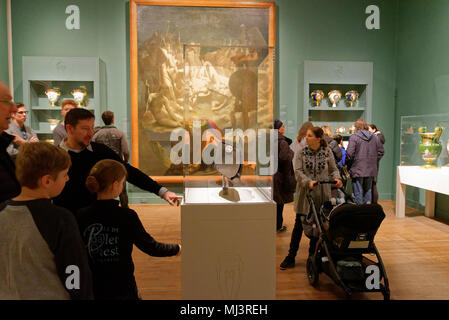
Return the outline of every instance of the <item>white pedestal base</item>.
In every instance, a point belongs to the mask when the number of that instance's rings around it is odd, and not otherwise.
[[[425,216],[430,217],[434,217],[435,203],[435,192],[441,193],[449,195],[449,167],[445,167],[436,169],[427,169],[416,166],[397,166],[396,191],[396,217],[404,218],[405,216],[406,185],[410,185],[416,187],[421,188],[426,190],[425,211]]]
[[[192,188],[186,189],[184,202],[181,206],[182,260],[182,299],[189,300],[224,299],[228,300],[241,299],[255,300],[264,299],[275,299],[276,281],[276,206],[274,202],[267,200],[256,188],[236,188],[241,195],[242,202],[233,203],[226,200],[211,204],[210,199],[215,199],[221,188]],[[202,195],[203,203],[194,198],[198,195]],[[252,195],[249,200],[245,195]]]

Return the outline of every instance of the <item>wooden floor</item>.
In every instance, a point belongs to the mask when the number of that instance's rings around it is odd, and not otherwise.
[[[387,216],[376,235],[375,241],[386,268],[390,283],[391,299],[399,300],[414,299],[449,299],[449,225],[426,217],[411,209],[407,209],[406,218],[399,219],[394,216],[394,201],[382,201],[381,203]],[[301,300],[345,299],[342,292],[325,274],[320,274],[319,288],[314,288],[309,285],[305,270],[305,264],[307,256],[308,239],[303,236],[296,262],[295,268],[282,271],[278,267],[287,253],[295,215],[291,204],[284,208],[284,223],[287,227],[287,231],[277,235],[277,286],[276,299]],[[133,255],[135,266],[135,274],[140,293],[143,299],[156,300],[164,300],[181,299],[181,257],[158,258],[149,256],[134,248]],[[180,207],[171,207],[167,205],[133,205],[147,231],[158,241],[169,243],[180,243]],[[361,293],[354,296],[354,299],[382,299],[381,293]]]

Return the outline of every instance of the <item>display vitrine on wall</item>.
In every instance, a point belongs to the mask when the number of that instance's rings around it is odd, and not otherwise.
[[[57,123],[62,120],[61,111],[61,103],[67,99],[74,99],[72,91],[76,89],[85,89],[86,95],[81,106],[87,108],[95,114],[96,121],[96,125],[100,125],[101,106],[104,99],[105,90],[100,86],[101,63],[99,57],[49,57],[27,56],[22,59],[23,73],[23,102],[29,111],[29,115],[27,119],[27,125],[31,126],[37,134],[40,140],[52,139],[52,132]],[[47,89],[59,89],[60,95],[53,107],[45,93]]]
[[[425,190],[425,215],[428,217],[434,217],[435,213],[435,193],[449,195],[449,152],[449,113],[444,113],[440,114],[433,114],[406,116],[401,116],[400,166],[397,167],[396,186],[396,217],[405,217],[406,193],[406,185]]]
[[[446,167],[449,171],[449,113],[443,113],[439,114],[433,114],[406,116],[401,116],[401,132],[400,155],[400,166],[425,166],[426,164],[430,167]]]
[[[335,135],[336,129],[340,127],[345,128],[345,133],[340,133],[344,138],[349,136],[349,129],[357,119],[362,118],[371,123],[372,107],[373,62],[327,61],[304,61],[304,110],[303,121],[312,121],[314,125],[318,126],[329,125]],[[332,90],[337,90],[341,92],[341,97],[334,107],[328,96]],[[345,96],[346,93],[354,89],[359,95],[357,99],[351,104]],[[317,106],[316,101],[311,97],[311,93],[316,90],[321,90],[324,96]]]

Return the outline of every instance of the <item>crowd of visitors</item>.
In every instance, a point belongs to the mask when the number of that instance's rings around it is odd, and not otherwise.
[[[182,245],[157,242],[144,228],[136,212],[129,208],[125,189],[126,181],[144,190],[158,195],[172,205],[179,205],[179,197],[129,163],[129,150],[125,135],[114,126],[114,114],[108,110],[102,116],[105,125],[94,132],[95,115],[87,109],[77,107],[73,100],[64,100],[61,113],[63,120],[54,130],[54,144],[39,141],[34,131],[26,123],[28,110],[23,104],[14,102],[8,88],[0,81],[0,193],[0,299],[128,299],[135,300],[140,298],[134,275],[132,255],[133,245],[150,256],[162,257],[180,255]],[[346,149],[342,136],[333,134],[329,126],[318,127],[307,121],[302,125],[294,141],[287,137],[284,124],[279,120],[274,121],[274,128],[278,130],[278,169],[273,178],[273,199],[276,203],[276,232],[286,232],[283,220],[284,204],[292,203],[296,215],[290,241],[289,252],[280,265],[282,270],[295,267],[295,260],[303,233],[303,223],[311,208],[305,196],[310,194],[317,209],[325,202],[334,199],[334,203],[342,202],[341,189],[349,183],[352,187],[352,196],[357,204],[369,204],[378,202],[377,181],[379,162],[384,154],[385,137],[374,124],[368,125],[362,118],[354,123],[356,131],[349,138]],[[316,239],[310,239],[309,255],[315,250]],[[335,185],[315,184],[319,181],[333,181]]]
[[[384,154],[383,144],[385,139],[382,133],[374,124],[368,125],[365,120],[359,119],[354,124],[356,130],[354,134],[350,135],[346,149],[341,135],[333,136],[330,126],[315,127],[311,122],[305,122],[299,130],[298,135],[291,147],[294,155],[292,163],[296,180],[296,186],[294,196],[295,223],[292,231],[288,254],[280,264],[280,270],[295,267],[295,258],[297,254],[303,232],[304,222],[310,210],[309,203],[306,198],[306,194],[310,191],[317,211],[327,200],[336,205],[346,202],[345,192],[352,190],[352,197],[357,205],[377,203],[378,195],[376,186],[379,163]],[[289,152],[286,148],[285,128],[279,126],[280,121],[276,120],[273,128],[279,128],[279,171],[273,176],[274,198],[278,208],[291,201],[289,192],[281,187],[291,183],[282,174],[287,166],[284,161]],[[282,211],[278,209],[277,214],[277,231],[285,231],[285,229],[279,229],[283,220]],[[317,239],[311,237],[310,241],[309,254],[313,253]],[[334,185],[326,184],[314,185],[318,181],[331,181],[335,181]],[[346,188],[349,183],[351,188]],[[283,156],[281,161],[281,149]]]
[[[123,146],[118,153],[103,143],[93,142],[94,116],[88,109],[80,108],[70,102],[63,103],[62,114],[65,120],[54,132],[55,144],[38,141],[33,131],[25,124],[27,111],[24,105],[15,103],[7,86],[0,81],[0,254],[0,300],[9,299],[57,300],[74,299],[106,299],[135,300],[140,298],[134,276],[132,253],[133,245],[149,255],[160,257],[180,255],[181,245],[160,243],[146,232],[135,211],[127,208],[127,203],[120,207],[116,199],[122,192],[126,180],[144,190],[155,193],[172,205],[179,204],[179,197],[127,162],[129,153],[123,141],[115,141],[117,132],[105,121],[107,128],[96,137],[98,141],[104,139],[116,146],[118,142]]]

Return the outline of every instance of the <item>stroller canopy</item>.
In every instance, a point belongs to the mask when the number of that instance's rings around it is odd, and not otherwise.
[[[373,238],[385,216],[385,214],[382,208],[379,204],[369,204],[359,205],[351,203],[344,203],[334,208],[329,215],[329,227],[328,231],[332,238],[337,237],[349,232],[354,234],[365,233],[370,234],[371,238]]]

